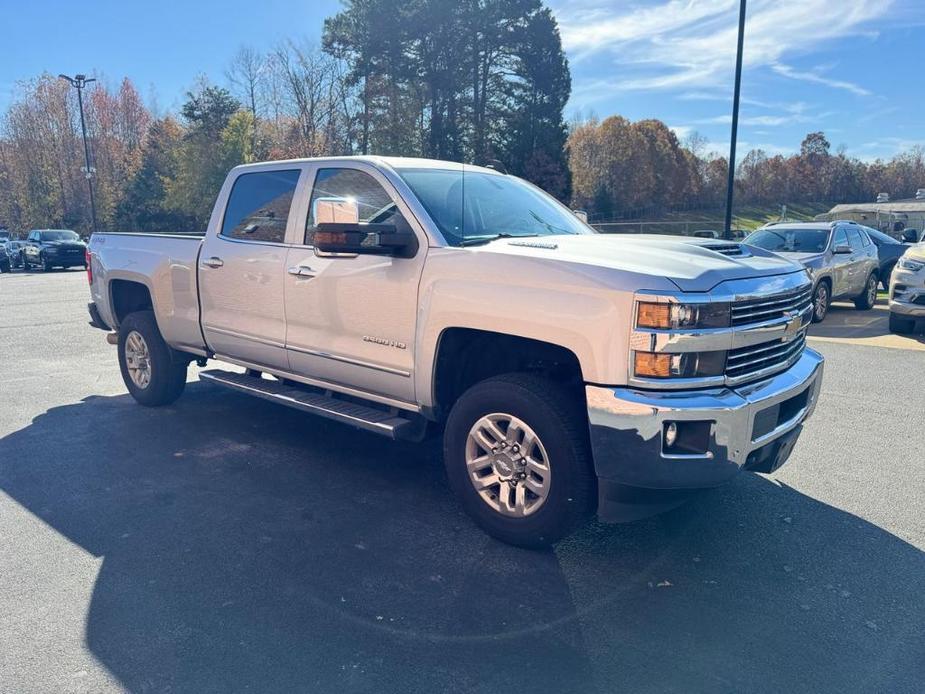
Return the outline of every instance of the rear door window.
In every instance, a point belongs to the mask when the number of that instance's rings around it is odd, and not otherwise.
[[[265,171],[242,174],[235,181],[226,208],[220,235],[233,239],[260,242],[283,243],[293,198],[301,170],[291,170]]]
[[[857,251],[862,250],[865,244],[861,234],[857,229],[852,228],[848,230],[848,242],[852,250]]]

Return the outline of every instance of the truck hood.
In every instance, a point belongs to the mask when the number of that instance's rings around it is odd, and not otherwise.
[[[631,235],[588,234],[584,235],[559,235],[544,237],[528,237],[521,239],[500,239],[477,248],[483,251],[545,258],[667,278],[681,290],[689,292],[706,292],[723,281],[787,274],[800,270],[801,266],[790,260],[763,250],[720,239],[635,234]]]

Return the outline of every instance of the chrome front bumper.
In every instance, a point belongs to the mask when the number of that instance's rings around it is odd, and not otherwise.
[[[602,487],[611,484],[654,490],[687,490],[713,487],[725,482],[744,468],[767,470],[775,469],[786,460],[804,422],[812,413],[817,401],[823,373],[823,357],[808,347],[800,359],[787,370],[768,378],[742,386],[682,391],[655,391],[621,387],[586,386],[591,441],[596,471]],[[703,454],[668,454],[663,449],[663,432],[666,422],[705,421],[710,423],[709,443]]]
[[[890,285],[889,310],[893,313],[914,318],[925,318],[925,305],[916,302],[925,296],[925,269],[917,271],[906,270],[898,267],[893,272]]]

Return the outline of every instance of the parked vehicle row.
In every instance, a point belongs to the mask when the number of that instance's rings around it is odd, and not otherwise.
[[[44,230],[32,230],[24,241],[14,240],[9,237],[0,239],[0,272],[10,272],[14,268],[21,268],[27,270],[38,268],[49,271],[55,268],[86,267],[86,256],[87,246],[77,233],[71,230],[57,229],[48,229]]]

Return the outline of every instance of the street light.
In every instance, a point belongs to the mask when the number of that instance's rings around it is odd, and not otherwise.
[[[93,233],[97,233],[97,226],[92,176],[95,170],[91,165],[90,160],[89,146],[87,137],[82,99],[82,91],[85,86],[90,83],[96,81],[95,78],[88,78],[82,74],[77,74],[73,78],[60,73],[59,77],[67,81],[77,90],[82,134],[85,153],[85,164],[84,171],[88,184],[91,212],[92,229]]]
[[[725,216],[724,235],[727,239],[731,238],[731,228],[734,185],[737,136],[743,51],[746,8],[746,0],[740,0],[737,52],[735,74],[733,107],[731,131],[730,153],[728,167],[727,190]]]

